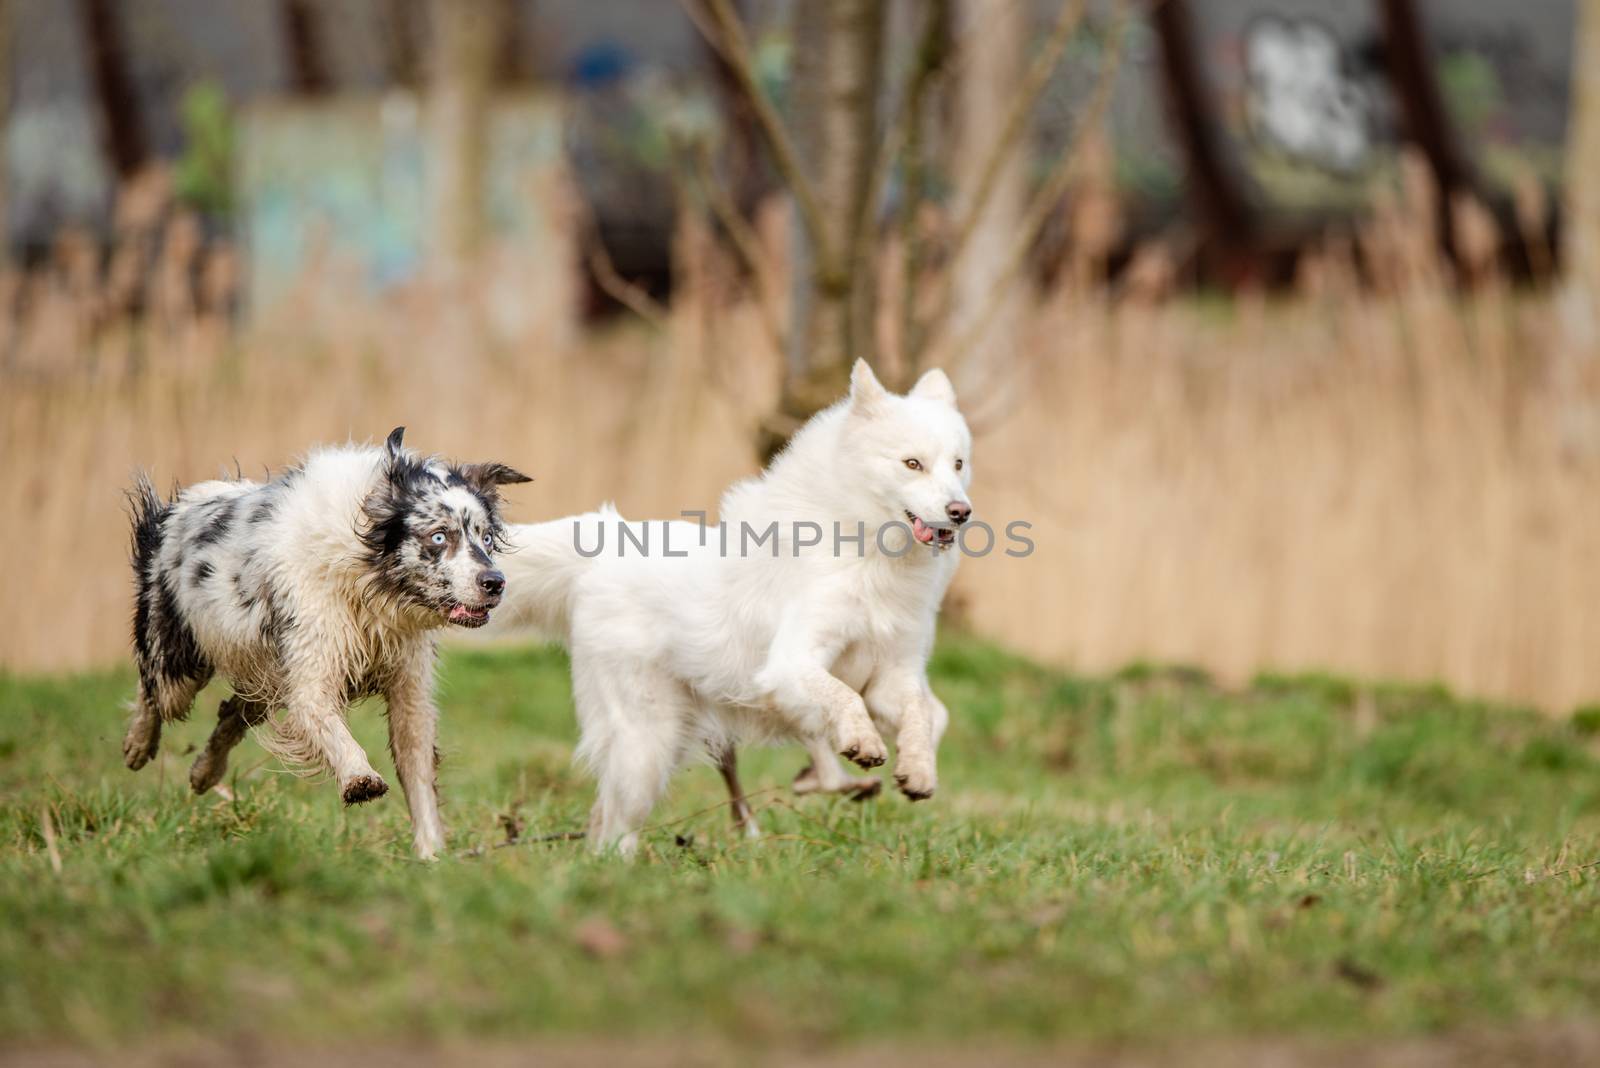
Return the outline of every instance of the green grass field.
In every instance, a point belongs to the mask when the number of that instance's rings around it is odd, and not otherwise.
[[[757,799],[768,838],[752,845],[731,833],[715,772],[699,768],[681,775],[634,865],[589,857],[579,841],[503,845],[512,826],[526,837],[582,827],[592,790],[570,763],[574,735],[564,658],[544,650],[451,651],[442,670],[445,808],[454,856],[432,866],[413,862],[401,797],[345,812],[331,786],[285,775],[250,741],[235,753],[230,799],[187,792],[189,751],[206,737],[220,689],[205,694],[191,723],[169,728],[160,760],[135,776],[121,767],[119,745],[129,672],[0,682],[0,1044],[100,1048],[260,1035],[287,1042],[702,1037],[739,1048],[913,1038],[920,1043],[1155,1043],[1268,1035],[1363,1039],[1588,1020],[1600,1001],[1600,781],[1593,716],[1562,722],[1418,688],[1365,688],[1326,678],[1265,678],[1244,692],[1223,692],[1192,671],[1130,671],[1112,680],[1064,676],[961,638],[940,647],[932,677],[952,710],[938,798],[914,807],[896,795],[861,804],[767,790]],[[745,754],[747,788],[785,785],[805,759],[798,749]],[[380,707],[366,704],[351,719],[380,769],[387,767]]]

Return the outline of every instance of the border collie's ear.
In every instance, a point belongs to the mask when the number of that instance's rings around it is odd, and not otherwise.
[[[886,398],[887,392],[873,372],[869,364],[864,359],[858,359],[852,368],[850,397],[853,410],[860,412],[869,412]]]
[[[956,395],[951,381],[943,370],[935,368],[922,375],[909,393],[910,396],[941,402],[952,407],[956,406]]]
[[[495,487],[502,485],[532,482],[532,478],[504,464],[496,462],[466,464],[459,469],[462,476],[470,486],[479,492],[493,492]]]
[[[405,430],[405,426],[397,426],[386,439],[386,446],[391,463],[399,459],[401,455],[402,441]]]

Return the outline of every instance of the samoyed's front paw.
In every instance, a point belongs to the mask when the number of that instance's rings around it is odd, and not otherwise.
[[[917,801],[929,798],[935,793],[937,785],[936,769],[933,761],[926,759],[908,759],[903,756],[895,763],[894,779],[902,793],[910,800]]]
[[[881,737],[868,721],[858,726],[847,726],[842,730],[838,743],[838,750],[841,755],[863,768],[874,768],[882,765],[887,760],[887,748]]]

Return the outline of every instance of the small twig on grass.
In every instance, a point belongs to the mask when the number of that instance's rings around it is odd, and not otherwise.
[[[522,837],[495,844],[489,848],[500,849],[523,845],[586,839],[587,831],[567,831],[527,837]],[[647,825],[638,829],[641,834],[667,829],[733,804],[734,800],[731,798],[672,820]],[[743,794],[744,801],[779,790],[781,787],[774,786]],[[458,853],[463,857],[482,856],[489,850],[480,846]]]
[[[731,807],[736,801],[732,798],[723,801],[672,820],[646,826],[640,829],[641,833],[671,828],[723,808]],[[742,799],[748,802],[750,799],[775,792],[783,788],[778,786],[773,786],[742,794]],[[781,804],[781,799],[773,802]]]
[[[1597,860],[1583,864],[1569,867],[1554,872],[1548,873],[1540,878],[1554,878],[1587,870],[1598,867],[1600,867],[1600,860]]]
[[[464,859],[484,856],[491,850],[495,850],[518,846],[548,843],[560,841],[579,840],[586,838],[586,831],[568,831],[516,838],[494,844],[490,846],[477,846],[457,852],[457,856]]]
[[[894,850],[880,842],[873,842],[848,833],[831,826],[819,819],[804,812],[793,804],[783,799],[774,799],[773,804],[786,808],[801,818],[822,828],[830,833],[861,845],[882,850],[892,857],[896,855]]]
[[[41,831],[51,867],[55,875],[61,875],[63,868],[61,857],[58,849],[51,810],[49,804],[43,804],[40,811],[41,825]]]
[[[739,839],[724,848],[726,853],[741,849],[747,846],[774,842],[793,841],[821,847],[831,847],[835,844],[820,839],[798,834],[764,834],[755,838],[746,837]]]

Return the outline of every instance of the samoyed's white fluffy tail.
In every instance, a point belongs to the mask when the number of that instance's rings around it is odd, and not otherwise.
[[[591,548],[599,543],[601,524],[615,523],[620,516],[609,502],[597,511],[541,523],[507,525],[505,538],[507,546],[496,559],[507,580],[506,597],[493,614],[492,623],[480,633],[500,635],[522,630],[531,631],[548,640],[568,643],[574,591],[577,581],[595,561],[578,553],[578,544]]]

